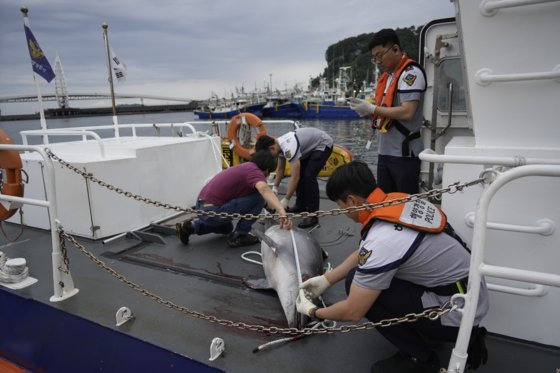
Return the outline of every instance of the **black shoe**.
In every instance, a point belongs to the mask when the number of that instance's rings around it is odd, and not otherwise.
[[[299,213],[305,211],[305,209],[296,205],[296,206],[284,208],[287,213]]]
[[[440,369],[439,358],[434,353],[429,362],[422,362],[413,357],[412,357],[401,352],[398,352],[390,358],[378,361],[372,365],[371,370],[372,373],[439,373]]]
[[[258,238],[252,235],[248,234],[239,234],[238,232],[234,232],[228,236],[227,243],[230,247],[239,247],[253,245],[260,242]]]
[[[319,221],[317,217],[305,217],[298,225],[298,227],[303,229],[312,227],[319,224],[318,223]]]
[[[185,220],[184,222],[180,223],[176,223],[175,227],[177,236],[181,241],[183,244],[187,245],[189,242],[189,238],[192,233],[194,233],[194,229],[193,224],[191,220]]]

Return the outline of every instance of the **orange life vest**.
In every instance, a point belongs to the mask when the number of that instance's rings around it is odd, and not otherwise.
[[[407,57],[407,55],[403,53],[403,57],[394,71],[394,77],[390,83],[390,84],[386,91],[387,83],[390,75],[388,72],[384,72],[378,79],[376,84],[375,103],[376,106],[392,107],[395,101],[398,88],[398,82],[401,75],[406,68],[411,65],[419,67],[424,74],[422,67],[415,61]],[[386,118],[374,113],[373,118],[372,127],[377,128],[383,133],[387,132],[392,123],[392,119]]]
[[[376,208],[371,211],[364,210],[359,212],[358,218],[362,225],[362,234],[365,234],[376,219],[396,223],[413,229],[419,231],[435,233],[439,233],[443,231],[447,222],[445,214],[437,207],[427,200],[420,199],[391,206]],[[367,203],[375,204],[409,196],[408,194],[402,193],[392,193],[386,194],[379,188],[375,188],[373,192],[367,197]]]

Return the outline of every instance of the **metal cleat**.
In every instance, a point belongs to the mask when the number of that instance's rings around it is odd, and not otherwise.
[[[210,356],[209,361],[213,361],[219,357],[224,351],[225,349],[225,343],[222,338],[217,337],[212,340],[210,347]]]
[[[128,307],[122,307],[117,310],[116,315],[116,326],[118,327],[122,325],[128,321],[134,318],[134,316],[131,311]]]

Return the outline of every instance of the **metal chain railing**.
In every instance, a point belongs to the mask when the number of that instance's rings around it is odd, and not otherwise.
[[[339,327],[323,328],[324,329],[308,328],[301,329],[295,328],[291,328],[269,327],[224,319],[211,315],[207,315],[201,312],[195,311],[187,307],[178,305],[169,300],[164,299],[139,285],[129,280],[123,275],[112,269],[90,252],[73,237],[68,234],[59,225],[58,232],[60,239],[61,245],[64,245],[65,239],[69,241],[92,261],[101,268],[120,281],[134,290],[164,306],[199,319],[225,326],[262,333],[288,335],[300,335],[344,333],[361,330],[367,330],[382,327],[387,327],[400,324],[415,322],[421,319],[437,320],[442,316],[456,309],[457,305],[449,302],[438,308],[427,309],[419,313],[413,313],[407,314],[402,317],[386,319],[376,322],[368,322],[358,325],[343,325]]]
[[[279,213],[268,214],[244,214],[197,210],[192,208],[187,208],[167,203],[160,202],[122,189],[97,178],[91,174],[81,170],[55,155],[49,148],[45,148],[45,151],[50,158],[58,162],[64,167],[72,171],[90,181],[117,193],[129,198],[159,207],[163,208],[200,216],[239,219],[273,219],[277,220],[282,217]],[[355,206],[342,209],[338,208],[327,210],[319,210],[314,212],[289,213],[285,215],[290,218],[298,218],[332,216],[384,207],[392,206],[408,202],[424,199],[434,198],[445,193],[453,194],[466,188],[484,182],[485,178],[480,178],[472,181],[463,183],[457,182],[450,185],[447,188],[435,189],[422,193],[412,195],[387,201],[359,206]]]

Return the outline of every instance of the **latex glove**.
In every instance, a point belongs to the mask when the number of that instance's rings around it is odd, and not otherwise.
[[[288,207],[289,201],[290,200],[285,197],[281,200],[280,199],[280,203],[284,209]]]
[[[301,313],[311,317],[313,312],[317,307],[317,306],[310,301],[307,297],[303,289],[300,289],[298,296],[296,299],[296,307],[297,311]]]
[[[328,279],[324,274],[320,276],[312,277],[306,281],[301,284],[300,288],[305,291],[307,295],[312,299],[319,297],[326,289],[332,285]]]
[[[375,113],[376,105],[373,104],[365,100],[360,99],[356,98],[352,98],[350,101],[350,108],[357,112],[362,117],[369,114],[371,115]]]
[[[273,185],[271,189],[272,189],[273,192],[277,195],[278,195],[278,187],[275,185]]]

